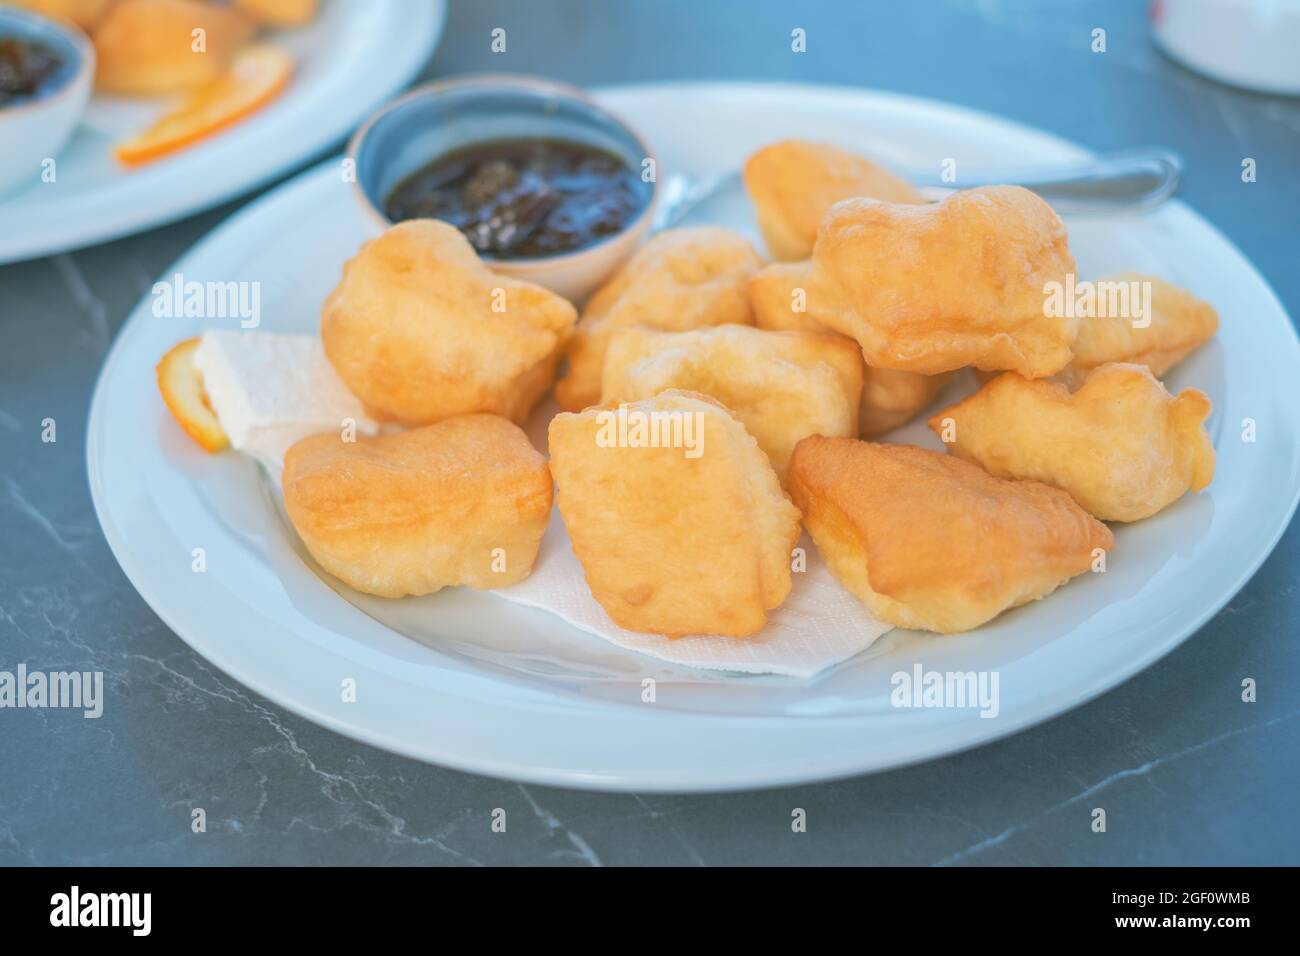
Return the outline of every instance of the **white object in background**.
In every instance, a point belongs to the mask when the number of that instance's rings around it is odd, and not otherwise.
[[[0,195],[37,181],[47,161],[55,159],[70,137],[86,107],[95,70],[95,51],[89,40],[79,30],[27,12],[0,8],[0,36],[36,42],[51,48],[58,57],[71,62],[74,72],[57,89],[24,102],[0,106]]]
[[[1153,0],[1150,11],[1153,36],[1169,54],[1189,67],[1220,81],[1262,91],[1286,94],[1300,94],[1300,0]]]
[[[348,391],[327,360],[319,337],[309,334],[282,334],[269,332],[212,330],[204,333],[193,358],[202,377],[209,402],[230,439],[232,447],[259,460],[278,481],[287,449],[301,438],[328,431],[339,432],[349,420],[355,423],[356,434],[374,435],[379,426],[367,416],[360,401]]]

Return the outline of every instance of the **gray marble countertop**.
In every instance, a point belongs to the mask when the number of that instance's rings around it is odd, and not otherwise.
[[[848,864],[1061,864],[1300,863],[1300,822],[1293,803],[1300,774],[1299,534],[1293,525],[1254,579],[1218,616],[1168,658],[1086,706],[1007,740],[921,766],[828,784],[731,795],[673,796],[604,795],[514,784],[416,763],[348,740],[285,712],[205,663],[162,623],[125,580],[99,531],[88,495],[83,448],[89,396],[106,348],[132,306],[174,259],[253,196],[123,241],[0,268],[0,668],[102,669],[110,704],[99,721],[62,711],[0,709],[0,863],[13,864],[479,864]],[[1293,315],[1300,314],[1300,101],[1217,86],[1173,64],[1151,46],[1141,0],[782,4],[774,2],[475,2],[453,3],[446,35],[426,75],[493,69],[545,74],[582,84],[701,78],[803,80],[879,88],[951,101],[1007,116],[1103,150],[1162,143],[1188,161],[1182,196],[1253,259]],[[497,25],[509,29],[508,53],[491,55],[488,36]],[[789,55],[790,29],[807,30],[808,54]],[[1241,184],[1241,158],[1257,159],[1258,183]],[[1108,52],[1090,53],[1090,30],[1107,28]],[[489,829],[496,806],[510,813],[506,835]],[[1090,812],[1107,808],[1108,832],[1092,833]],[[193,807],[207,811],[207,833],[190,832]],[[1258,702],[1239,700],[1245,677],[1258,681]],[[791,833],[794,807],[807,810],[807,832]],[[39,440],[45,418],[57,421],[57,442]]]

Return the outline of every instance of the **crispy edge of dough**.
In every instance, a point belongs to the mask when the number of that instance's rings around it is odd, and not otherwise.
[[[749,279],[749,290],[757,328],[773,331],[806,331],[839,336],[857,346],[855,340],[816,320],[813,313],[817,297],[813,291],[815,280],[810,261],[771,263]],[[918,415],[961,370],[954,370],[933,375],[872,367],[863,359],[862,387],[859,414],[859,435],[864,438],[873,438],[906,424]],[[794,310],[793,294],[799,289],[804,291],[803,311]]]
[[[822,223],[810,263],[817,296],[816,320],[858,340],[867,362],[873,366],[933,375],[966,367],[1018,371],[1035,378],[1056,374],[1070,362],[1077,320],[1073,315],[1044,316],[1042,289],[1046,280],[1062,281],[1076,269],[1064,226],[1049,205],[1029,191],[1013,185],[964,189],[937,203],[918,206],[852,198],[834,205]],[[1006,275],[975,283],[970,274],[988,271],[990,257],[1020,282],[1008,284]],[[904,308],[896,293],[903,284],[918,298]],[[1000,315],[996,326],[975,326],[970,317]],[[922,282],[915,273],[937,262],[941,264]],[[1009,294],[1021,310],[1008,316]],[[864,249],[877,251],[865,257],[885,260],[863,264]],[[887,268],[903,275],[889,278]]]
[[[1101,520],[1126,523],[1150,517],[1179,500],[1187,490],[1200,492],[1212,482],[1217,456],[1203,424],[1213,410],[1209,397],[1199,390],[1188,387],[1173,396],[1145,365],[1130,363],[1108,363],[1092,370],[1080,388],[1072,393],[1066,383],[1043,379],[1031,380],[1009,371],[990,380],[972,395],[934,414],[926,424],[941,439],[949,421],[953,422],[957,441],[945,444],[953,453],[984,468],[995,477],[1041,481],[1070,493],[1084,508]],[[1116,387],[1133,394],[1133,385],[1142,388],[1142,395],[1162,404],[1167,430],[1163,438],[1187,452],[1188,487],[1179,495],[1152,508],[1149,502],[1137,510],[1119,503],[1113,479],[1105,478],[1093,483],[1103,489],[1098,495],[1058,469],[1049,474],[1038,469],[1009,467],[1002,459],[994,460],[988,447],[974,448],[962,440],[961,418],[970,415],[996,414],[989,408],[995,401],[1020,406],[1026,414],[1081,415],[1105,388]],[[1100,438],[1090,422],[1080,433],[1082,443]],[[1099,456],[1085,448],[1072,451],[1090,461]],[[1107,404],[1124,400],[1125,396],[1106,396]]]
[[[439,220],[419,219],[400,222],[363,245],[343,266],[341,277],[322,305],[319,329],[327,358],[347,387],[363,401],[372,417],[416,428],[445,418],[478,412],[501,415],[520,425],[549,388],[578,314],[569,301],[537,284],[492,272],[457,228]],[[432,290],[439,295],[438,326],[458,332],[462,352],[473,355],[478,365],[438,370],[437,382],[450,382],[463,372],[454,396],[436,391],[425,358],[438,349],[423,348],[421,356],[391,344],[408,345],[417,330],[420,344],[448,339],[431,326],[416,330],[409,321],[394,329],[393,302],[425,298]],[[504,291],[507,311],[498,315],[489,310],[496,290]],[[445,299],[457,294],[478,300],[472,307],[459,310]],[[425,287],[414,288],[412,276],[425,280]],[[475,325],[483,320],[497,323],[490,329]]]
[[[954,457],[908,445],[885,444],[814,436],[797,445],[791,469],[791,492],[804,515],[804,524],[836,579],[878,617],[897,626],[952,634],[977,627],[1013,608],[1041,598],[1089,568],[1096,549],[1110,550],[1115,541],[1109,529],[1084,511],[1064,492],[1038,482],[1011,482],[989,476],[977,466]],[[869,473],[874,459],[880,463],[880,456],[905,463],[899,466],[940,473],[948,484],[968,490],[978,501],[979,495],[995,489],[1005,497],[1016,493],[1020,501],[1041,511],[1043,506],[1061,507],[1089,535],[1077,562],[1060,562],[1061,567],[989,601],[989,585],[1002,575],[977,575],[963,582],[946,581],[934,585],[909,580],[912,574],[893,567],[881,581],[879,568],[873,581],[873,552],[882,545],[872,539],[881,529],[866,527],[873,512],[889,516],[897,503],[877,507],[872,494],[857,481],[853,471]],[[981,538],[977,545],[967,541],[968,549],[980,552],[968,567],[987,567],[998,559],[987,550],[1003,548],[1019,561],[1022,542],[986,542]],[[889,534],[883,547],[894,546]],[[949,543],[945,555],[954,550]]]
[[[1081,319],[1073,348],[1075,357],[1059,376],[1073,388],[1079,387],[1093,369],[1112,362],[1146,365],[1158,380],[1216,335],[1219,324],[1218,313],[1211,304],[1198,298],[1189,291],[1156,276],[1139,273],[1118,273],[1104,277],[1096,282],[1130,282],[1151,283],[1149,308],[1153,311],[1146,328],[1133,327],[1131,317],[1094,316]],[[1129,326],[1125,333],[1133,348],[1117,348],[1113,325]]]
[[[742,591],[753,586],[762,608],[744,608],[743,620],[735,627],[716,627],[674,622],[643,613],[641,607],[618,597],[608,580],[618,580],[617,588],[628,589],[623,570],[609,571],[609,536],[600,530],[592,537],[585,526],[600,523],[586,508],[582,495],[574,492],[568,478],[580,474],[585,478],[590,472],[575,465],[570,471],[570,431],[579,445],[600,414],[614,414],[616,410],[590,407],[577,413],[561,413],[552,420],[549,431],[552,468],[557,487],[557,504],[568,528],[574,551],[583,567],[590,591],[616,624],[629,630],[675,637],[706,633],[732,637],[748,637],[764,628],[769,614],[784,602],[792,587],[789,553],[800,536],[799,513],[781,487],[767,459],[755,441],[722,404],[704,394],[671,388],[650,399],[622,406],[634,410],[684,411],[701,413],[723,433],[738,484],[733,490],[754,506],[746,521],[734,527],[743,534],[753,533],[755,578]],[[710,564],[693,589],[716,594],[715,567]],[[597,512],[600,516],[630,514],[605,501],[615,511]],[[730,541],[730,534],[712,540]],[[668,561],[672,557],[664,553],[659,560]],[[735,587],[729,577],[726,586]],[[597,435],[592,431],[593,447]]]
[[[913,186],[866,157],[830,143],[795,139],[785,139],[761,148],[747,158],[742,169],[742,180],[753,204],[765,244],[774,258],[785,261],[807,258],[811,253],[821,218],[835,202],[860,195],[895,202],[919,204],[925,200]]]
[[[796,439],[789,440],[790,420],[784,419],[780,447],[768,447],[771,429],[758,427],[770,415],[771,393],[761,387],[754,373],[762,362],[789,387],[799,382],[810,388],[828,384],[819,369],[823,368],[831,374],[835,389],[842,395],[850,435],[858,435],[863,371],[860,351],[852,340],[831,332],[773,331],[738,325],[719,325],[679,332],[666,332],[633,326],[617,330],[610,340],[604,367],[600,404],[605,407],[645,399],[668,389],[699,391],[725,406],[760,443],[782,483]],[[718,386],[716,390],[690,374],[696,362],[704,362]],[[645,380],[655,373],[689,380],[657,386]],[[738,389],[744,393],[743,405],[734,398]],[[821,406],[811,402],[803,410]]]
[[[553,487],[547,459],[533,447],[521,429],[499,416],[470,413],[404,432],[343,442],[335,431],[303,438],[286,451],[283,479],[285,510],[304,545],[321,567],[356,590],[391,598],[429,593],[450,585],[492,589],[521,581],[531,573],[551,511]],[[464,549],[491,523],[492,541],[516,540],[521,547],[506,553],[506,570],[487,574],[464,573]],[[446,579],[432,586],[411,587],[410,578],[428,574],[439,562]],[[405,558],[406,572],[396,576],[383,564]],[[472,527],[465,523],[476,519],[487,519]]]
[[[555,398],[562,411],[575,412],[599,403],[604,354],[610,336],[618,328],[635,324],[671,332],[722,324],[754,324],[747,285],[748,279],[763,263],[750,242],[737,231],[717,226],[696,226],[664,230],[642,245],[589,299],[566,347],[567,367],[555,385]],[[702,249],[722,255],[721,264],[700,253]]]

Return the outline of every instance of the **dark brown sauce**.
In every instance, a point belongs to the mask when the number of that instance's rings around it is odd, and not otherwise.
[[[44,87],[58,72],[63,62],[53,51],[42,45],[14,37],[0,37],[0,107],[16,104],[25,99],[34,98],[45,91]]]
[[[480,143],[445,154],[402,181],[385,200],[385,214],[393,223],[414,218],[436,218],[457,226],[482,256],[499,259],[548,257],[581,249],[621,231],[646,207],[649,189],[620,157],[597,147],[568,141],[535,138]]]

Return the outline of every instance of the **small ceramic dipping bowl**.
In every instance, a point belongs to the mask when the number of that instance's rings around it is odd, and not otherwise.
[[[54,158],[71,136],[85,108],[91,89],[95,65],[94,49],[86,37],[76,29],[38,15],[7,7],[0,7],[0,41],[16,41],[37,46],[50,52],[59,64],[41,82],[36,94],[0,102],[0,194],[9,193],[39,180],[46,160]]]
[[[622,230],[576,250],[535,258],[484,258],[494,271],[545,286],[572,301],[581,301],[630,255],[650,227],[659,185],[641,178],[644,160],[654,158],[648,146],[633,130],[578,88],[537,78],[502,74],[455,78],[420,87],[399,98],[370,118],[353,137],[347,150],[355,171],[355,193],[372,237],[393,225],[384,212],[389,195],[407,178],[449,152],[503,140],[538,139],[558,140],[599,148],[622,159],[636,175],[637,188],[643,192],[641,210]]]

